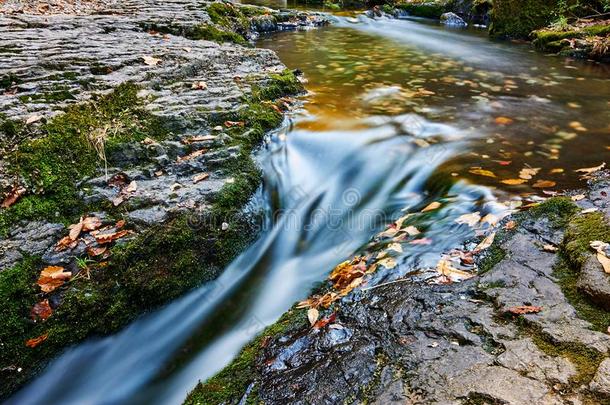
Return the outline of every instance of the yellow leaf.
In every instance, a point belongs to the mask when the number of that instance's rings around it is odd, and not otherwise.
[[[431,203],[423,209],[422,208],[421,212],[426,212],[434,210],[439,208],[442,205],[438,202],[433,202]]]
[[[414,226],[407,226],[407,227],[403,229],[409,236],[415,236],[419,234],[421,232]]]
[[[575,170],[576,172],[581,173],[587,174],[591,174],[598,171],[602,169],[606,166],[606,163],[605,162],[599,165],[599,166],[587,168],[583,168]]]
[[[453,281],[459,281],[468,279],[474,277],[474,274],[470,273],[454,268],[449,261],[445,259],[441,259],[438,263],[436,269],[438,273],[446,277],[447,277]]]
[[[557,184],[553,181],[543,180],[537,180],[532,186],[532,187],[537,188],[548,188],[553,187]]]
[[[575,195],[571,197],[571,200],[574,201],[579,201],[587,197],[583,194],[578,194],[580,195]]]
[[[540,168],[532,168],[526,167],[521,170],[519,174],[519,178],[527,180],[531,179],[534,176],[540,171]]]
[[[519,185],[525,183],[527,183],[528,180],[522,179],[505,179],[507,180],[502,180],[501,183],[509,185]]]
[[[466,224],[470,226],[470,227],[474,227],[481,219],[479,212],[475,212],[475,213],[466,214],[462,215],[455,220],[456,223],[461,224]]]
[[[515,121],[512,119],[507,117],[503,117],[501,116],[494,119],[495,123],[499,125],[509,125],[513,123]]]
[[[492,245],[495,238],[495,232],[490,234],[485,238],[476,246],[475,251],[480,251],[484,250],[488,248]]]
[[[391,257],[387,257],[379,261],[378,264],[383,266],[387,269],[393,269],[395,266],[396,268],[397,263],[395,259]]]
[[[475,168],[469,170],[470,173],[479,175],[489,177],[495,178],[496,176],[493,172],[488,170]]]
[[[488,223],[492,226],[495,226],[498,222],[500,219],[495,215],[490,213],[490,214],[485,215],[481,220],[482,223]]]
[[[387,250],[394,250],[395,252],[402,253],[403,251],[402,246],[398,243],[392,243],[388,246]]]

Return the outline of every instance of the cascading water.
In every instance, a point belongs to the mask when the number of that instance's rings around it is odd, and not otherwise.
[[[589,118],[582,124],[607,137],[603,108],[608,82],[594,75],[586,81],[574,82],[569,70],[552,64],[544,74],[567,87],[551,87],[530,72],[531,66],[554,62],[527,63],[530,53],[489,43],[477,36],[449,34],[441,29],[405,21],[349,22],[343,19],[338,28],[295,34],[286,46],[277,36],[272,43],[287,64],[292,51],[303,65],[315,93],[305,108],[312,116],[298,115],[299,125],[278,130],[258,156],[265,177],[264,190],[267,222],[257,242],[235,260],[218,279],[157,311],[141,318],[116,335],[84,343],[66,351],[28,386],[11,399],[8,404],[179,404],[198,381],[207,379],[227,364],[248,341],[309,292],[313,283],[324,280],[333,266],[357,253],[378,232],[398,217],[410,212],[423,237],[434,240],[434,244],[410,246],[396,268],[371,275],[368,286],[406,276],[420,269],[434,267],[440,254],[458,246],[473,235],[473,230],[454,221],[462,215],[474,212],[498,214],[501,209],[488,188],[464,182],[472,166],[506,161],[510,152],[513,166],[497,170],[519,169],[527,163],[547,168],[549,128],[566,126],[573,119],[564,106],[585,86],[588,97],[580,99],[578,114]],[[600,147],[594,147],[584,156],[572,156],[569,148],[564,148],[565,160],[581,166],[585,158],[596,164]],[[513,126],[500,128],[493,120],[500,114],[520,117]],[[420,210],[433,201],[443,201],[442,208],[422,215]],[[551,146],[556,149],[572,139],[560,134]],[[522,134],[526,134],[541,147],[534,153]],[[499,176],[476,179],[497,187]],[[516,71],[514,76],[504,76],[507,64]],[[578,176],[564,177],[566,185],[574,184]],[[545,94],[545,99],[530,97],[530,93]],[[475,70],[484,65],[492,67],[493,71]],[[514,65],[514,51],[523,62]],[[368,82],[375,83],[374,90],[361,85]],[[456,164],[456,157],[466,160],[466,164]],[[345,53],[333,53],[339,45]]]

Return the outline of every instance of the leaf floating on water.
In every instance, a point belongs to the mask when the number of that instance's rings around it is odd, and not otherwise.
[[[410,236],[415,236],[421,233],[420,232],[415,226],[408,226],[403,230]]]
[[[528,180],[532,179],[533,176],[537,175],[540,170],[540,168],[536,168],[526,167],[521,170],[519,174],[519,178],[523,179]]]
[[[64,267],[56,266],[48,266],[41,271],[39,278],[37,282],[43,292],[51,292],[65,283],[65,281],[70,279],[73,273],[65,271]]]
[[[598,166],[587,168],[576,169],[575,171],[579,173],[583,173],[585,175],[589,175],[598,171],[604,168],[605,168],[606,164],[605,162]]]
[[[431,203],[423,209],[422,208],[421,212],[426,212],[438,209],[440,206],[441,208],[441,203],[435,201]]]
[[[401,244],[397,243],[390,243],[392,244],[388,245],[387,250],[392,250],[399,253],[403,253],[403,250]]]
[[[539,306],[517,306],[513,307],[507,308],[505,312],[510,313],[516,315],[521,315],[535,313],[539,313],[543,308]]]
[[[560,174],[565,172],[566,171],[562,168],[553,168],[555,169],[551,169],[549,173],[552,174]]]
[[[48,336],[48,332],[44,334],[35,338],[30,339],[25,342],[26,347],[34,348],[36,347],[46,340],[47,340]]]
[[[490,213],[490,214],[485,215],[481,220],[481,223],[487,223],[491,226],[493,227],[494,226],[499,222],[500,218],[495,215]]]
[[[470,226],[470,227],[474,227],[481,219],[481,217],[478,211],[474,213],[466,214],[462,215],[455,220],[456,223],[461,224],[466,224]]]
[[[2,208],[8,208],[14,204],[26,193],[26,189],[24,187],[15,185],[11,190],[3,201],[0,206]]]
[[[387,257],[377,262],[378,264],[384,266],[387,270],[392,269],[396,267],[397,263],[395,259],[391,257]]]
[[[313,326],[317,321],[319,317],[319,311],[315,308],[311,307],[307,312],[307,316],[311,326]]]
[[[512,119],[507,117],[503,117],[501,116],[496,118],[495,118],[494,122],[498,125],[503,125],[503,126],[512,124],[515,121]]]
[[[470,173],[483,176],[495,178],[497,176],[493,172],[488,170],[477,168],[473,168],[469,170]]]
[[[53,312],[50,306],[48,298],[41,301],[35,304],[31,310],[30,315],[31,319],[35,321],[38,319],[44,321],[51,316]]]
[[[555,186],[556,184],[556,182],[547,180],[538,180],[531,186],[534,188],[550,188]]]
[[[606,252],[609,246],[609,244],[602,241],[592,241],[589,246],[596,251],[596,257],[598,261],[602,266],[604,270],[604,272],[610,274],[610,259],[607,255]]]
[[[577,121],[573,121],[569,123],[569,126],[573,129],[577,131],[584,132],[588,131],[587,130],[580,122]]]
[[[506,179],[501,181],[501,183],[508,185],[518,185],[523,184],[528,182],[528,180],[522,179]]]

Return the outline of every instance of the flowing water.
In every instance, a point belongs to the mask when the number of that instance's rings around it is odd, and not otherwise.
[[[483,33],[449,30],[430,23],[405,20],[372,20],[342,17],[334,26],[318,30],[282,34],[260,40],[258,45],[275,50],[289,67],[302,69],[309,81],[303,109],[270,137],[267,145],[257,154],[266,180],[257,202],[267,213],[267,221],[258,241],[231,264],[217,281],[205,285],[156,312],[139,319],[117,335],[84,343],[65,352],[36,380],[8,402],[16,404],[179,404],[200,378],[206,380],[233,359],[242,346],[299,300],[307,296],[313,284],[325,279],[335,265],[361,251],[383,248],[383,240],[371,238],[400,216],[421,231],[417,244],[406,238],[393,254],[398,265],[381,268],[367,279],[366,286],[411,275],[422,275],[421,269],[433,269],[442,253],[469,243],[469,238],[488,232],[455,222],[458,217],[472,212],[501,216],[508,208],[565,189],[580,187],[584,184],[574,169],[598,165],[608,158],[610,144],[609,72],[600,66],[531,53],[528,47],[490,42]],[[505,184],[507,179],[518,179],[522,168],[538,169],[532,179],[517,185]],[[442,203],[437,210],[422,212],[433,201]]]

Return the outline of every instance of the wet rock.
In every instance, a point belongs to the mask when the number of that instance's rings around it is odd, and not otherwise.
[[[276,31],[278,30],[278,26],[277,21],[275,17],[271,15],[265,15],[261,16],[258,16],[252,19],[252,23],[256,32],[265,33]]]
[[[594,302],[598,305],[609,310],[610,310],[610,276],[604,272],[603,268],[594,255],[589,255],[581,269],[577,283],[578,289],[589,297]]]
[[[599,394],[606,397],[610,397],[610,359],[606,359],[601,362],[595,375],[589,386],[592,392]]]
[[[452,12],[446,12],[448,13],[443,13],[440,17],[441,23],[446,24],[444,25],[459,27],[463,27],[467,26],[467,24],[461,17],[456,14]]]
[[[49,223],[41,221],[35,221],[29,223],[22,227],[18,227],[10,233],[6,239],[0,239],[0,271],[11,267],[23,258],[23,254],[32,255],[41,255],[51,248],[62,235],[65,229],[64,225],[60,224]]]

